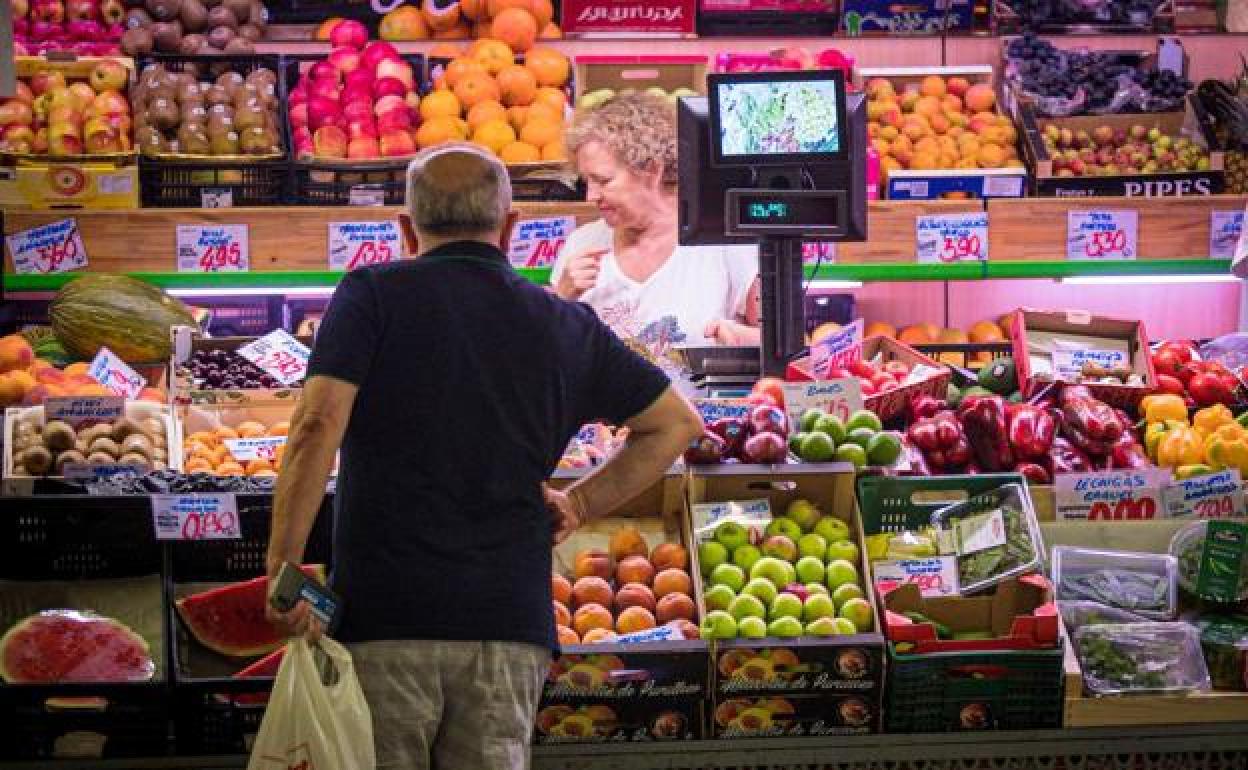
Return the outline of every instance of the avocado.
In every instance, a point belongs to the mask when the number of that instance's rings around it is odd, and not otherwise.
[[[980,386],[998,395],[1005,396],[1018,389],[1017,374],[1015,364],[1011,357],[1001,357],[993,360],[980,369],[977,379]]]

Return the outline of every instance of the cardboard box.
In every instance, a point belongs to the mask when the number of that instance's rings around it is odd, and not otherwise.
[[[137,165],[121,165],[110,162],[49,161],[44,162],[24,161],[15,166],[0,167],[0,208],[51,209],[138,209],[140,187]]]
[[[1021,391],[1029,397],[1054,379],[1053,353],[1058,342],[1065,342],[1064,350],[1079,347],[1089,350],[1119,351],[1124,357],[1132,372],[1141,375],[1144,385],[1131,385],[1090,382],[1083,383],[1095,397],[1114,407],[1130,408],[1150,392],[1156,377],[1152,364],[1148,339],[1142,321],[1114,319],[1090,314],[1085,311],[1041,311],[1030,309],[1021,309],[1014,314],[1011,333],[1014,358]]]
[[[617,56],[578,56],[575,60],[575,99],[578,103],[585,94],[609,88],[617,93],[627,89],[642,91],[651,88],[659,88],[669,94],[680,88],[689,89],[703,95],[706,91],[707,57],[694,55],[653,55]]]
[[[1059,642],[1059,615],[1053,600],[1052,586],[1041,574],[1010,579],[998,585],[992,594],[969,597],[956,596],[923,598],[918,584],[908,583],[887,591],[879,589],[879,602],[885,609],[885,632],[890,642],[912,645],[905,651],[915,653],[1052,648]],[[994,638],[983,640],[939,640],[934,624],[916,622],[905,616],[907,612],[919,613],[955,632],[972,631],[990,631]]]
[[[297,386],[277,389],[222,389],[216,390],[198,389],[184,366],[196,351],[224,350],[232,352],[258,338],[255,337],[228,337],[206,338],[190,327],[179,326],[171,329],[171,355],[168,367],[168,377],[171,402],[175,405],[244,405],[280,402],[294,404],[301,395],[302,388]],[[298,340],[311,349],[314,342],[313,337],[299,336]]]
[[[824,696],[800,695],[779,697],[745,698],[717,698],[711,721],[711,737],[720,739],[813,736],[858,735],[879,732],[880,709],[878,699],[859,694],[847,694],[836,696]]]
[[[178,449],[183,467],[187,467],[194,458],[194,451],[197,444],[209,442],[197,440],[200,433],[213,433],[220,427],[235,428],[245,422],[257,422],[269,429],[285,422],[287,431],[298,401],[289,399],[277,401],[236,404],[179,404],[174,407],[180,421],[181,440]],[[279,446],[268,448],[275,454],[257,458],[235,457],[236,461],[251,473],[258,468],[266,471],[280,469],[280,453],[284,446],[284,440]],[[255,467],[250,465],[251,459],[260,460]],[[279,431],[274,438],[286,435],[286,431]],[[218,462],[209,458],[210,463],[215,466]],[[204,471],[202,465],[196,464],[199,471]]]
[[[556,745],[574,743],[608,743],[698,740],[704,737],[705,712],[707,701],[702,698],[678,698],[659,703],[639,700],[617,699],[551,703],[543,700],[536,715],[534,741],[535,745]]]

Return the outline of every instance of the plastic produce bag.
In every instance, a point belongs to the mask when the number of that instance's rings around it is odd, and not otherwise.
[[[274,685],[251,755],[247,770],[287,770],[301,766],[318,770],[375,770],[375,757],[371,714],[354,671],[351,655],[343,646],[327,638],[319,640],[316,651],[304,638],[290,640]]]

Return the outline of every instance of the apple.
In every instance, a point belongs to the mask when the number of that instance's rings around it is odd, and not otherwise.
[[[31,147],[32,152],[39,154],[47,153],[49,149],[49,132],[46,126],[35,131],[34,138]]]
[[[798,552],[800,557],[814,556],[822,559],[826,556],[827,550],[827,540],[822,536],[813,532],[803,535],[797,542]]]
[[[805,556],[797,561],[796,567],[797,579],[805,583],[814,583],[822,581],[825,575],[825,567],[822,559],[815,556]]]
[[[743,589],[743,593],[755,597],[768,606],[772,603],[778,594],[778,589],[771,581],[764,578],[752,578]]]
[[[108,116],[130,115],[130,108],[127,100],[120,92],[110,90],[99,93],[92,101],[90,107],[96,115]]]
[[[762,601],[753,595],[743,594],[734,598],[727,609],[737,622],[746,617],[755,617],[764,620],[767,616],[767,611]]]
[[[731,614],[723,610],[715,610],[708,612],[701,625],[700,629],[701,637],[707,639],[731,639],[737,637],[737,623]]]
[[[344,100],[341,110],[342,117],[349,122],[354,121],[365,120],[372,121],[374,117],[373,106],[366,100]]]
[[[736,595],[732,589],[724,585],[714,585],[705,592],[703,597],[707,610],[726,610],[730,605]]]
[[[758,547],[751,544],[745,544],[734,550],[732,558],[733,563],[748,572],[753,565],[762,557],[762,553]]]
[[[23,144],[33,147],[35,140],[35,132],[29,125],[15,124],[11,124],[5,127],[2,135],[5,142],[11,144]]]
[[[374,100],[371,84],[354,83],[343,86],[339,94],[339,99],[344,105],[354,102],[362,102],[370,105]]]
[[[803,533],[811,533],[822,514],[818,507],[808,500],[802,499],[796,499],[787,506],[784,516],[798,525]]]
[[[348,139],[343,130],[333,125],[325,125],[315,130],[313,137],[314,147],[317,156],[325,158],[346,158]]]
[[[387,58],[379,62],[375,70],[377,79],[390,78],[395,78],[404,83],[407,91],[414,90],[414,79],[411,65],[399,59]]]
[[[853,635],[859,633],[858,629],[852,621],[842,617],[838,617],[833,620],[837,635]]]
[[[826,569],[826,584],[830,590],[834,591],[842,585],[849,583],[857,584],[859,580],[858,570],[854,564],[845,560],[835,560],[828,563]]]
[[[840,618],[850,621],[858,633],[863,633],[871,631],[874,625],[873,620],[873,611],[869,602],[862,598],[854,598],[846,601],[840,608],[838,612]]]
[[[50,127],[54,127],[62,125],[80,125],[84,120],[84,116],[82,112],[71,106],[59,106],[52,109],[48,117],[48,123]]]
[[[803,603],[801,599],[792,593],[786,592],[778,594],[775,599],[771,602],[768,615],[769,619],[773,620],[783,617],[801,618],[802,614]]]
[[[97,97],[97,92],[87,82],[77,82],[69,85],[70,94],[78,109],[86,111],[94,103]],[[125,111],[129,112],[129,106],[126,102]],[[115,91],[109,91],[108,93],[118,93]]]
[[[825,516],[816,523],[814,533],[820,535],[829,543],[849,539],[849,528],[847,523],[840,519],[834,516]]]
[[[10,99],[0,106],[0,126],[8,126],[12,125],[31,126],[34,122],[34,112],[29,105],[15,99]]]
[[[795,617],[785,616],[773,620],[768,626],[768,635],[780,638],[795,638],[801,636],[804,630],[801,621]]]
[[[825,594],[816,594],[808,598],[803,605],[803,619],[809,623],[821,618],[835,618],[837,614],[837,607],[833,599]]]
[[[755,434],[746,440],[741,452],[741,458],[743,462],[754,464],[778,464],[786,461],[788,453],[787,441],[781,434],[767,431]]]
[[[807,596],[812,595],[817,593],[827,595],[830,593],[826,586],[821,583],[807,583],[804,587],[807,592]]]
[[[308,107],[306,102],[291,106],[288,117],[293,127],[307,126],[309,121],[308,112]]]
[[[379,124],[379,129],[381,133],[380,144],[382,155],[386,157],[403,157],[416,154],[417,150],[415,142],[411,133],[401,129],[383,130]]]
[[[801,538],[803,533],[800,527],[791,519],[781,517],[773,519],[768,523],[764,534],[767,536],[783,536],[795,542]]]
[[[797,561],[797,547],[792,539],[784,535],[772,535],[763,542],[762,549],[763,554],[791,563]]]
[[[754,407],[750,413],[748,421],[752,432],[756,434],[768,432],[778,434],[782,436],[788,433],[788,421],[784,411],[778,407],[768,404],[761,404]]]
[[[728,452],[734,454],[739,453],[748,435],[747,423],[739,418],[725,417],[715,420],[706,427],[708,431],[717,435],[725,442]]]
[[[87,78],[92,88],[97,92],[101,93],[107,91],[119,91],[127,86],[129,79],[129,70],[118,61],[113,59],[105,59],[94,66]]]
[[[715,530],[715,539],[730,551],[734,552],[738,548],[749,543],[750,538],[748,530],[744,526],[737,522],[729,520],[720,523]]]
[[[45,22],[57,25],[62,24],[65,19],[65,11],[64,4],[58,0],[36,0],[31,9],[31,16],[32,20]]]
[[[122,143],[119,133],[105,126],[102,130],[88,132],[84,146],[85,151],[89,153],[109,153],[122,151]]]
[[[821,617],[807,624],[805,630],[806,634],[811,636],[826,637],[838,635],[840,633],[835,622],[835,618]]]
[[[366,44],[361,52],[362,65],[368,70],[375,73],[383,59],[402,61],[397,48],[388,42],[382,41],[374,41]]]
[[[347,125],[347,131],[349,139],[355,139],[364,138],[377,139],[379,135],[377,127],[374,121],[370,118],[363,120],[359,120],[349,121]]]
[[[84,147],[80,132],[76,126],[61,126],[59,130],[54,130],[49,133],[48,146],[48,153],[54,156],[69,156],[82,154]]]
[[[15,82],[15,93],[13,98],[28,105],[33,105],[34,96],[30,88],[25,82],[19,80]]]
[[[373,81],[372,86],[372,90],[373,98],[378,100],[385,96],[391,95],[403,97],[408,93],[408,89],[404,83],[396,78],[390,77],[386,78],[379,78]]]
[[[348,143],[346,153],[348,158],[353,159],[374,159],[380,157],[381,153],[379,144],[377,138],[366,136],[352,137]]]
[[[796,572],[793,565],[778,559],[765,556],[756,562],[750,571],[750,578],[765,578],[778,587],[787,585],[795,580]]]
[[[855,565],[858,561],[859,555],[859,550],[856,544],[848,540],[839,540],[829,544],[826,553],[826,559],[829,563],[838,560],[843,560]]]
[[[783,587],[783,591],[792,594],[804,603],[810,595],[804,584],[796,582],[792,582]]]
[[[724,544],[715,540],[699,543],[698,550],[698,558],[701,572],[704,577],[708,576],[714,568],[726,562],[728,558],[728,550]]]
[[[389,133],[407,133],[413,128],[412,114],[409,109],[404,108],[390,111],[380,115],[376,120],[377,130],[383,136]]]
[[[329,62],[341,75],[345,76],[357,70],[361,65],[361,58],[359,53],[355,49],[342,47],[332,49],[329,55]]]
[[[741,591],[745,583],[745,573],[741,568],[734,564],[721,564],[711,571],[710,580],[714,585],[724,585],[730,588],[735,594]]]
[[[865,598],[862,588],[855,583],[846,583],[839,586],[832,592],[831,596],[838,610],[850,599],[861,598]]]
[[[342,74],[332,63],[327,60],[322,60],[314,63],[307,74],[313,85],[322,82],[329,82],[337,86],[340,82]]]
[[[409,109],[403,97],[394,95],[387,95],[377,100],[373,107],[374,114],[379,117],[382,115],[392,111],[401,110],[405,111]]]
[[[330,34],[330,41],[333,46],[346,48],[354,53],[365,46],[368,41],[368,28],[358,20],[344,19],[334,26]]]
[[[751,616],[747,616],[738,621],[737,630],[739,637],[753,639],[767,637],[768,627],[766,622],[763,618]]]
[[[311,131],[315,132],[325,126],[334,125],[341,116],[341,109],[338,102],[314,95],[309,101],[307,105],[308,122],[307,124]]]

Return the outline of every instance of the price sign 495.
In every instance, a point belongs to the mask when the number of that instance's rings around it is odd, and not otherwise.
[[[178,225],[176,231],[177,268],[181,272],[240,272],[249,270],[249,250],[248,229],[247,225]]]
[[[202,271],[211,272],[229,269],[239,270],[242,266],[242,256],[241,245],[236,242],[226,243],[209,244],[204,246],[199,258],[199,264]]]

